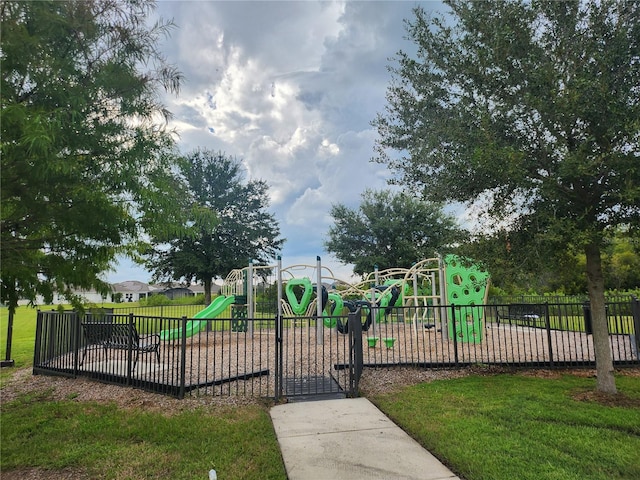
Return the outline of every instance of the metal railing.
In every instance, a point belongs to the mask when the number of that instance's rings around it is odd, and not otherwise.
[[[154,305],[128,306],[124,303],[122,307],[115,307],[105,310],[110,311],[115,314],[127,314],[132,313],[138,316],[148,316],[161,317],[178,318],[183,316],[192,317],[205,307],[203,304],[185,305],[174,304],[170,305]]]
[[[457,367],[479,363],[520,367],[595,366],[595,358],[588,305],[580,304],[544,304],[531,305],[439,306],[377,309],[364,306],[361,311],[333,318],[297,317],[243,318],[241,309],[225,318],[199,319],[108,313],[38,312],[33,373],[88,377],[100,381],[140,388],[181,398],[187,395],[239,395],[274,398],[324,394],[356,396],[363,367],[415,366],[420,368]],[[615,366],[639,366],[638,333],[640,329],[640,302],[635,298],[631,302],[607,303],[610,346]],[[118,339],[110,338],[110,325],[124,325],[128,328],[114,328],[121,334]]]
[[[265,397],[274,396],[274,388],[270,382],[260,381],[262,376],[268,376],[273,366],[272,352],[275,347],[271,338],[275,320],[247,320],[244,325],[251,323],[251,335],[248,328],[238,328],[236,319],[193,320],[186,317],[170,318],[115,314],[107,314],[100,320],[109,324],[127,324],[132,325],[128,348],[114,348],[107,335],[100,343],[88,343],[83,326],[96,320],[90,315],[81,316],[74,313],[38,312],[34,361],[34,373],[49,373],[72,376],[86,376],[97,380],[141,388],[182,398],[188,393],[220,395],[235,394]],[[158,358],[148,354],[141,355],[137,352],[136,335],[142,343],[151,335],[159,336]]]
[[[516,309],[513,305],[454,306],[430,307],[427,311],[413,308],[396,308],[383,312],[373,312],[376,320],[366,333],[367,347],[364,353],[364,364],[370,366],[409,365],[426,367],[459,366],[479,363],[518,366],[595,366],[595,355],[588,307],[581,304],[543,304],[523,306],[519,304]],[[607,310],[609,338],[615,365],[640,365],[638,357],[638,338],[632,311],[634,303],[608,303]]]

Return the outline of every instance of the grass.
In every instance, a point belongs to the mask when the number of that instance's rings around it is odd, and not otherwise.
[[[168,416],[139,409],[122,409],[113,404],[83,403],[72,401],[52,401],[46,391],[34,396],[26,396],[2,406],[2,442],[0,448],[3,472],[36,468],[44,470],[70,471],[88,478],[114,479],[118,478],[137,479],[167,478],[178,479],[207,478],[209,469],[216,469],[220,479],[285,479],[286,475],[269,415],[265,408],[259,406],[219,407],[214,411],[195,410]]]
[[[558,330],[580,332],[585,332],[585,321],[583,315],[559,315],[549,314],[549,327],[553,330]],[[612,333],[629,335],[634,333],[635,329],[632,315],[610,315],[608,318],[609,331]],[[397,322],[402,323],[412,323],[412,315],[404,315],[400,317],[395,313],[382,318],[379,323]],[[501,324],[507,324],[523,326],[529,326],[529,322],[521,319],[512,319],[510,322],[506,320],[502,320]],[[487,316],[486,321],[489,324],[496,324],[496,317]],[[546,320],[542,316],[537,323],[538,327],[544,328]],[[433,323],[436,322],[431,314],[427,320]]]
[[[122,409],[117,406],[74,401],[73,394],[67,401],[53,401],[49,391],[34,395],[25,395],[12,402],[2,404],[0,455],[2,472],[18,471],[35,468],[64,472],[73,472],[86,478],[125,478],[132,479],[173,478],[177,479],[206,478],[210,469],[215,468],[220,478],[287,479],[279,448],[267,409],[261,406],[221,407],[215,410],[183,412],[172,416],[136,409]],[[14,320],[12,356],[17,368],[32,365],[37,309],[22,306],[18,308]],[[0,340],[5,346],[8,314],[7,308],[0,310]],[[2,386],[16,369],[10,368],[2,370]]]
[[[466,480],[541,479],[564,480],[637,479],[640,474],[640,378],[622,375],[617,376],[617,385],[622,394],[607,404],[593,394],[595,379],[566,375],[550,378],[505,374],[488,376],[478,375],[452,380],[443,380],[405,388],[401,391],[369,398],[387,415]],[[50,392],[42,391],[2,404],[0,453],[2,473],[34,468],[83,474],[83,478],[127,478],[133,480],[159,478],[205,478],[210,468],[215,468],[220,479],[285,479],[286,475],[266,406],[212,407],[168,416],[141,408],[121,408],[116,405],[76,401],[73,394],[66,400],[53,400]],[[14,328],[13,357],[19,367],[31,365],[35,327],[36,310],[21,306],[17,311]],[[1,309],[0,339],[5,346],[7,311]],[[3,384],[15,369],[3,369]]]
[[[460,379],[440,381],[409,387],[392,394],[380,395],[370,399],[386,414],[457,473],[468,480],[532,479],[587,480],[640,479],[640,383],[638,377],[618,376],[617,385],[622,394],[615,400],[623,406],[604,405],[593,398],[594,379],[568,375],[555,379],[516,375],[492,376],[472,376]]]
[[[13,324],[12,345],[11,357],[18,368],[32,364],[33,360],[34,343],[36,323],[37,309],[25,306],[19,306],[16,311]],[[2,353],[2,359],[5,359],[8,319],[8,309],[5,307],[0,307],[0,350]],[[3,371],[3,377],[5,376]]]

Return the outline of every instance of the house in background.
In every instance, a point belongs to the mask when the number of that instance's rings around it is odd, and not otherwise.
[[[184,286],[177,286],[173,287],[169,287],[162,290],[158,290],[155,294],[160,294],[166,296],[169,300],[173,300],[185,297],[194,297],[195,293],[188,288]]]
[[[152,295],[163,294],[171,300],[188,296],[194,296],[200,294],[204,294],[204,287],[201,285],[191,285],[187,287],[183,284],[171,283],[152,285],[139,281],[133,280],[111,284],[112,288],[112,292],[105,296],[93,290],[80,290],[73,292],[84,298],[87,303],[97,304],[114,302],[115,303],[123,302],[127,303],[132,302],[137,302],[145,299]],[[61,294],[54,294],[52,305],[65,304],[69,303],[67,299]],[[47,305],[43,297],[38,296],[33,304],[38,305]],[[218,294],[221,288],[220,285],[212,284],[212,295]],[[27,305],[31,302],[27,300],[19,300],[18,305]]]
[[[150,295],[157,293],[161,290],[156,287],[140,281],[131,280],[112,284],[113,291],[112,295],[114,301],[129,302],[136,302],[142,299],[146,299]]]
[[[109,294],[105,296],[93,290],[75,290],[73,293],[83,298],[88,303],[98,304],[113,301],[113,294]],[[44,297],[38,295],[33,303],[34,305],[38,306],[51,305],[68,304],[69,302],[67,298],[63,295],[58,293],[54,293],[52,303],[46,303]],[[18,305],[29,305],[31,301],[22,299],[18,301]]]
[[[161,294],[166,296],[172,300],[189,296],[204,295],[204,285],[194,284],[187,286],[183,284],[171,283],[165,283],[163,284],[155,285],[151,286],[156,289],[152,294]],[[212,296],[220,292],[221,287],[214,284],[212,286]]]

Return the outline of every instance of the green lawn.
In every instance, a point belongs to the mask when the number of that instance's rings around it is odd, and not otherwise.
[[[13,323],[12,348],[11,358],[15,361],[17,367],[20,367],[32,364],[33,360],[34,343],[36,323],[37,309],[24,306],[17,308]],[[3,359],[5,358],[8,320],[8,309],[4,306],[0,308],[0,351]]]
[[[170,416],[138,409],[122,409],[117,406],[73,401],[54,401],[46,390],[36,395],[24,396],[15,401],[2,404],[1,417],[0,465],[3,472],[35,468],[73,472],[86,478],[120,478],[137,479],[170,478],[180,479],[207,478],[209,469],[216,468],[220,478],[285,479],[286,475],[267,409],[261,406],[221,407],[214,410],[183,412]],[[32,365],[37,310],[29,307],[18,307],[14,321],[12,355],[17,368]],[[4,359],[8,317],[7,308],[0,309],[0,340]],[[2,372],[2,385],[6,384],[16,368],[4,368]]]
[[[556,479],[597,480],[640,479],[640,376],[618,375],[617,383],[622,395],[603,405],[593,394],[595,379],[582,376],[564,375],[545,379],[522,374],[474,375],[462,379],[436,381],[406,388],[394,393],[369,397],[387,415],[466,480]],[[123,409],[114,404],[80,402],[71,394],[67,400],[54,400],[50,392],[44,391],[2,403],[0,439],[0,466],[3,473],[20,472],[33,468],[79,473],[84,478],[126,478],[131,479],[178,478],[206,478],[209,470],[215,467],[221,479],[285,479],[286,475],[266,405],[212,407],[166,415],[140,407]],[[15,319],[13,357],[20,366],[31,365],[36,311],[21,306]],[[6,338],[6,309],[2,309],[0,324],[2,347]],[[2,370],[3,386],[15,369]]]
[[[194,410],[168,415],[146,411],[142,408],[124,409],[112,404],[51,400],[47,391],[35,396],[26,396],[2,406],[2,440],[0,448],[3,474],[11,471],[24,472],[33,469],[73,472],[74,477],[110,479],[206,479],[210,469],[216,469],[220,479],[287,479],[277,441],[267,409],[261,406],[221,407]]]
[[[595,379],[568,375],[556,379],[517,375],[472,376],[460,379],[436,381],[406,388],[398,392],[369,398],[386,414],[457,473],[468,480],[534,479],[587,480],[640,479],[640,377],[618,375],[617,384],[621,393],[615,401],[619,406],[598,403],[593,394]]]

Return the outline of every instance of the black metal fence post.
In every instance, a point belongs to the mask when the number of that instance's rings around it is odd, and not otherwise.
[[[133,359],[133,339],[134,319],[134,314],[130,312],[128,320],[129,320],[128,325],[127,362],[127,385],[131,385],[132,381]]]
[[[33,362],[33,367],[36,367],[40,365],[40,361],[42,354],[42,334],[43,314],[41,310],[38,310],[36,320],[35,343]]]
[[[186,353],[187,333],[186,329],[187,323],[187,317],[183,316],[181,320],[181,343],[180,348],[181,354],[180,363],[181,361],[180,370],[179,389],[178,398],[183,399],[185,395],[186,371]]]
[[[358,396],[359,390],[359,381],[361,377],[363,368],[362,326],[361,313],[361,309],[359,308],[354,312],[349,312],[347,321],[349,340],[349,396],[354,397]]]
[[[81,342],[81,320],[77,312],[73,317],[74,338],[73,357],[73,376],[77,377],[79,370],[79,353]]]
[[[633,345],[636,357],[636,358],[640,359],[640,300],[636,297],[632,295],[631,306],[632,314],[633,318],[634,330],[634,334],[631,338],[635,340]]]
[[[544,304],[545,320],[545,326],[547,334],[547,339],[549,354],[549,358],[550,366],[554,366],[553,351],[553,345],[551,331],[551,326],[550,315],[549,304],[548,302]]]
[[[281,314],[277,313],[275,319],[275,363],[274,367],[275,373],[275,390],[274,395],[277,402],[283,394],[283,322],[283,318]]]
[[[453,303],[451,306],[451,317],[450,321],[452,322],[451,329],[452,334],[453,338],[454,358],[454,364],[458,367],[459,360],[458,353],[457,338],[458,336],[456,328],[456,308]]]
[[[586,300],[583,304],[584,326],[586,335],[587,334],[593,334],[592,324],[592,320],[590,306],[590,302]]]

